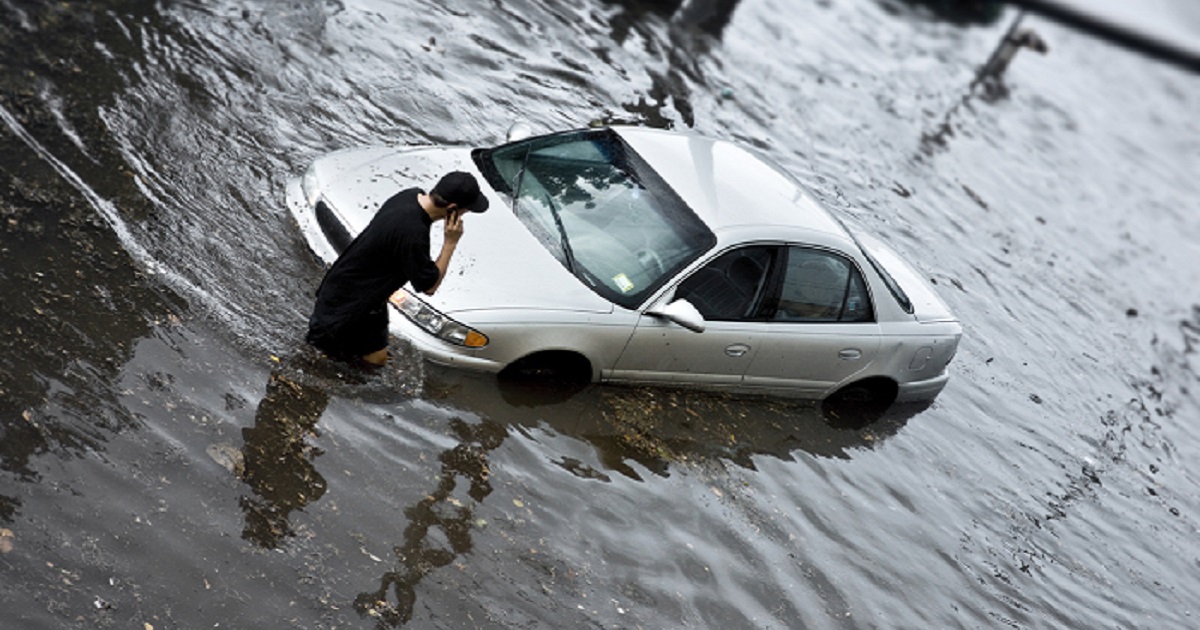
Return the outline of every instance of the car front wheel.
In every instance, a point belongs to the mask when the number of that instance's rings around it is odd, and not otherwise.
[[[547,351],[533,354],[522,358],[509,365],[500,372],[499,379],[518,382],[538,382],[565,385],[583,385],[592,381],[592,371],[590,362],[584,357],[576,353],[567,351]]]

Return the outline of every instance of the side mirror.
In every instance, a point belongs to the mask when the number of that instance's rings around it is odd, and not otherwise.
[[[512,142],[522,140],[532,136],[533,132],[531,125],[524,121],[516,121],[511,125],[506,133],[506,142]]]
[[[647,314],[665,319],[698,333],[703,332],[706,324],[704,318],[692,304],[684,299],[679,299],[663,306],[655,306],[647,310]]]

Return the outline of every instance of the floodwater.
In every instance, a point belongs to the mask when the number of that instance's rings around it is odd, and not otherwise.
[[[91,0],[0,0],[0,613],[0,628],[677,628],[1192,628],[1200,624],[1200,217],[1200,78],[1032,16],[1024,21],[1050,45],[1048,54],[1020,53],[999,89],[970,91],[972,78],[1016,14],[996,7],[976,20],[897,0],[689,2],[583,0],[440,3],[414,0]],[[284,182],[326,151],[364,144],[494,144],[517,118],[551,131],[609,121],[696,130],[760,148],[798,175],[825,202],[883,236],[931,277],[966,329],[949,386],[930,408],[895,410],[867,427],[838,426],[807,405],[600,386],[577,393],[522,389],[426,367],[404,347],[384,375],[350,374],[307,351],[300,338],[321,272],[282,205]]]

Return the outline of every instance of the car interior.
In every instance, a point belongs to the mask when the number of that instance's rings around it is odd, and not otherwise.
[[[685,299],[692,303],[706,320],[721,321],[733,321],[751,319],[757,309],[765,283],[771,257],[770,248],[752,247],[739,249],[724,254],[692,275],[680,284],[674,297]]]
[[[694,273],[679,285],[674,297],[688,300],[708,321],[749,321],[761,319],[782,322],[869,322],[874,320],[874,314],[861,276],[852,264],[831,253],[800,247],[751,246],[724,253]],[[772,273],[773,263],[778,259],[782,272]]]

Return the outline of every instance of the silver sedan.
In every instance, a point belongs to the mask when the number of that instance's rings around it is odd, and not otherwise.
[[[898,400],[932,400],[945,386],[962,327],[924,278],[876,238],[850,227],[823,207],[791,176],[761,156],[734,143],[686,133],[627,127],[606,127],[527,137],[518,134],[496,147],[373,147],[341,151],[321,158],[288,185],[287,203],[314,253],[330,264],[387,198],[402,188],[432,185],[445,171],[462,170],[476,174],[494,210],[470,217],[449,273],[435,297],[401,290],[393,296],[390,330],[437,364],[509,375],[546,375],[587,381],[666,385],[818,399],[841,397],[886,403]],[[441,231],[433,230],[435,252]]]

